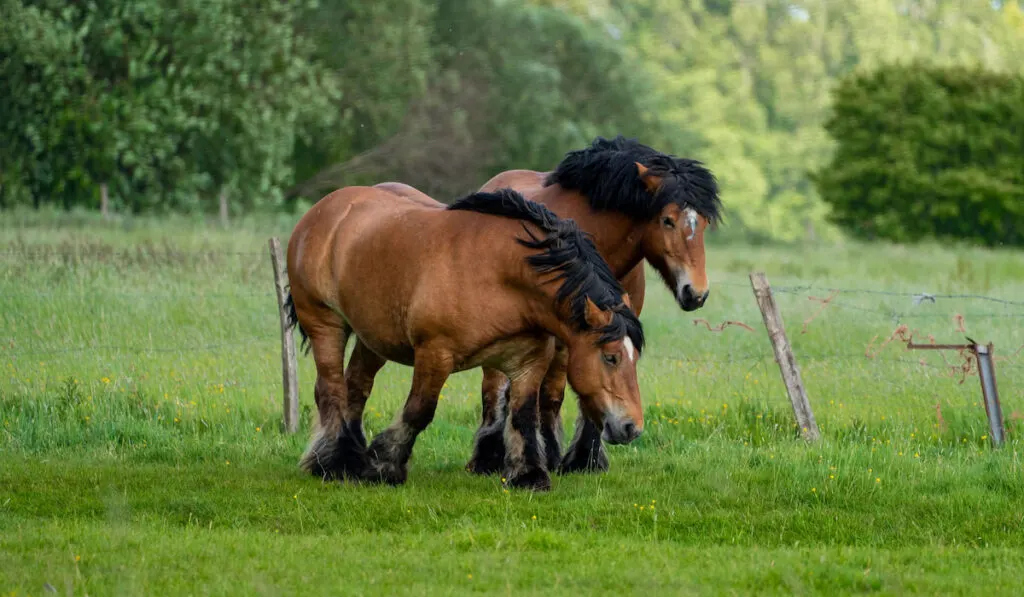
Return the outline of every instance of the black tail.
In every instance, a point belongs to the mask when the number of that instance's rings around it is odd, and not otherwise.
[[[307,355],[310,349],[308,334],[299,323],[295,306],[291,293],[289,291],[285,303],[285,307],[287,314],[287,321],[289,328],[298,328],[301,337],[300,348]]]

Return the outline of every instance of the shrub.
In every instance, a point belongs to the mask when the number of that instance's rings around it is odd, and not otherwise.
[[[832,162],[812,176],[820,194],[832,206],[832,220],[855,236],[905,242],[926,239],[961,240],[990,245],[1024,245],[1024,77],[964,67],[941,67],[919,64],[885,66],[872,72],[853,73],[842,80],[834,92],[834,112],[825,127],[838,144]]]

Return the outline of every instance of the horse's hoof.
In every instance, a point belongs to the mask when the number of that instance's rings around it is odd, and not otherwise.
[[[609,468],[609,462],[605,451],[601,446],[592,451],[585,451],[577,449],[570,449],[562,460],[558,468],[558,474],[587,473],[601,473],[606,472]]]
[[[493,428],[479,431],[474,443],[474,453],[466,468],[471,473],[482,475],[491,475],[500,472],[504,465],[505,451],[504,438],[500,427]]]
[[[504,455],[488,454],[479,453],[473,457],[466,466],[466,470],[473,474],[482,475],[492,475],[500,472],[503,466]]]
[[[371,462],[362,475],[360,480],[367,483],[374,484],[385,484],[393,486],[398,486],[404,484],[407,478],[407,471],[405,467],[391,463],[381,462]]]
[[[531,468],[521,469],[518,473],[506,472],[506,485],[509,487],[528,489],[534,491],[549,491],[551,488],[551,479],[548,471],[540,467],[529,467]]]

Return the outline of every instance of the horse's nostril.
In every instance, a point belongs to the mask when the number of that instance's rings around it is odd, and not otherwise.
[[[636,437],[637,431],[636,433],[636,428],[635,423],[629,422],[623,425],[623,430],[626,436],[631,439]]]

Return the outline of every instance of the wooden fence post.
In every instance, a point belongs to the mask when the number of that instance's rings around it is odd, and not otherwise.
[[[109,208],[108,187],[106,182],[100,184],[100,197],[101,201],[100,206],[101,215],[104,220],[109,219]]]
[[[298,430],[299,413],[298,402],[297,355],[293,333],[289,326],[288,315],[285,305],[286,301],[284,262],[279,241],[275,236],[269,240],[270,254],[273,267],[276,294],[279,310],[282,344],[282,367],[284,400],[283,409],[284,431],[292,434]]]
[[[805,440],[818,440],[820,435],[807,395],[803,386],[798,367],[785,333],[783,323],[766,276],[761,271],[749,274],[754,294],[763,317],[780,371],[789,396],[796,419]]]
[[[229,223],[229,210],[227,192],[226,186],[222,188],[219,194],[219,218],[222,227],[228,227]]]

